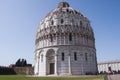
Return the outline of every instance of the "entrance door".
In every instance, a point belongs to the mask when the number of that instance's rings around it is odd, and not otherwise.
[[[112,71],[111,67],[108,67],[108,71]]]
[[[50,63],[50,74],[54,74],[54,63]]]

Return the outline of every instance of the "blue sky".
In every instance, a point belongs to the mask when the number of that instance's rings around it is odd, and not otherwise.
[[[34,64],[34,52],[35,44],[34,46],[35,41],[35,37],[37,28],[41,19],[43,19],[46,14],[57,7],[57,4],[62,0],[0,0],[0,65],[6,66],[10,64],[14,64],[17,60],[19,58],[23,58],[27,59],[28,63],[30,63]],[[69,4],[75,9],[78,10],[82,13],[89,19],[94,30],[96,42],[97,56],[98,62],[104,61],[115,60],[120,60],[120,35],[120,0],[64,0],[70,3]]]

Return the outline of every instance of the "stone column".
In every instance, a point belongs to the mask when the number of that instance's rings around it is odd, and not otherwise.
[[[83,76],[84,74],[84,62],[85,64],[83,53],[82,54],[81,59],[82,57],[81,66],[81,70]]]
[[[58,56],[56,52],[55,55],[55,75],[58,75],[57,68],[57,61],[58,63],[57,58]]]
[[[69,75],[72,75],[71,70],[71,59],[70,54],[69,52],[68,59],[69,63],[68,61],[69,65],[68,64],[69,67]]]
[[[66,34],[64,32],[64,36],[63,40],[64,38],[64,43],[63,43],[65,46],[66,42]]]
[[[56,45],[58,45],[59,41],[58,43],[59,38],[57,33],[56,36]]]
[[[38,68],[37,75],[39,75],[39,65],[40,59],[40,55],[38,55]]]
[[[60,45],[62,44],[62,34],[60,33],[59,37]]]

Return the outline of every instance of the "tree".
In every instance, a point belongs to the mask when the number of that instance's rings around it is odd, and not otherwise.
[[[27,61],[24,59],[22,59],[21,64],[22,67],[25,67],[27,65]]]
[[[24,67],[28,66],[27,61],[24,59],[20,60],[22,59],[18,59],[16,63],[15,64],[16,67]]]
[[[21,60],[19,58],[15,64],[15,66],[20,67],[21,65]]]

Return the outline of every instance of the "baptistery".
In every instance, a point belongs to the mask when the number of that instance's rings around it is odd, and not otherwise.
[[[40,24],[37,30],[35,44],[35,59],[34,74],[40,76],[54,75],[58,76],[78,75],[92,74],[96,74],[98,70],[97,69],[97,64],[96,53],[95,42],[94,33],[89,20],[80,12],[76,10],[71,7],[70,6],[68,2],[63,1],[59,3],[58,2],[58,6],[46,15],[45,18],[40,21]]]

